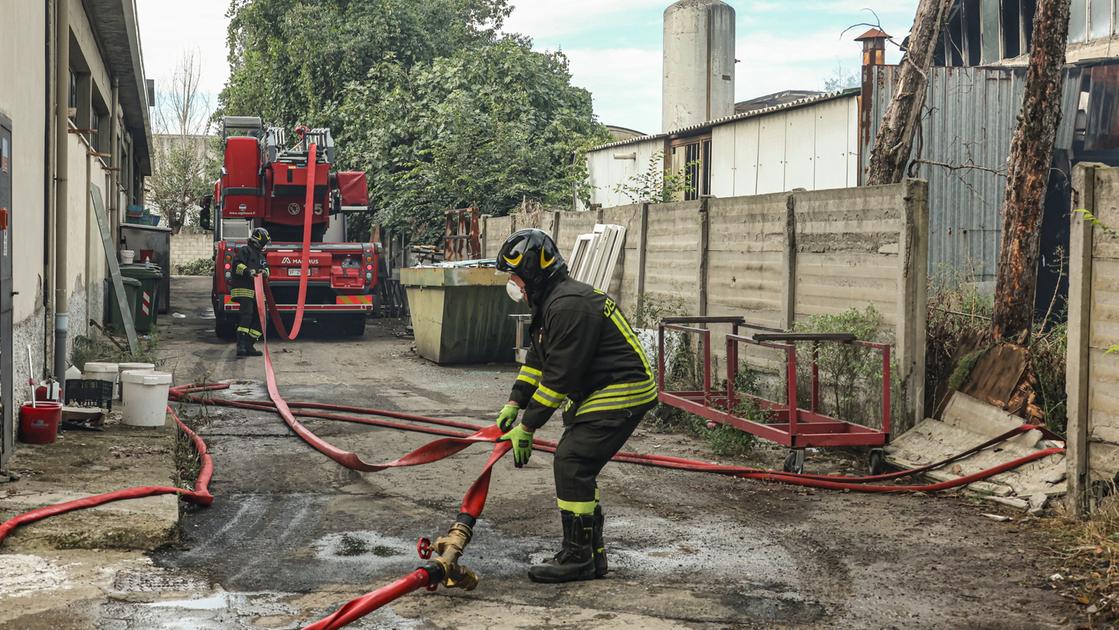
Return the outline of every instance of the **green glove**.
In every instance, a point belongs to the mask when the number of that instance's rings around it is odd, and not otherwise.
[[[500,437],[502,441],[507,440],[511,441],[514,458],[514,465],[518,468],[523,467],[528,461],[531,456],[533,448],[533,432],[526,429],[522,423],[517,425]]]
[[[507,403],[501,410],[496,418],[495,422],[502,432],[508,432],[516,422],[518,415],[520,411],[519,407]]]

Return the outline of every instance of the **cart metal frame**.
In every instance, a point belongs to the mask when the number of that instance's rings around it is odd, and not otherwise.
[[[851,333],[796,333],[746,323],[742,317],[677,317],[663,319],[658,326],[657,381],[660,402],[704,418],[710,422],[727,425],[794,450],[790,457],[800,462],[786,460],[786,469],[802,469],[804,447],[881,447],[889,442],[891,419],[891,349],[890,345],[859,340]],[[851,344],[879,352],[882,358],[881,430],[826,415],[821,411],[820,398],[819,350],[822,343]],[[748,392],[736,392],[735,383],[745,346],[776,350],[785,354],[785,400],[769,400]],[[669,391],[665,385],[665,331],[674,331],[699,337],[703,362],[702,391]],[[726,389],[713,386],[711,324],[730,325],[732,332],[726,335]],[[810,403],[807,408],[800,407],[798,399],[797,343],[812,343]],[[773,416],[774,423],[760,423],[735,415],[734,410],[745,397]],[[748,335],[739,334],[744,330],[754,331]]]

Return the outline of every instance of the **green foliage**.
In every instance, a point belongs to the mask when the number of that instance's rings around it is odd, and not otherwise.
[[[87,362],[93,361],[114,363],[125,362],[137,362],[152,363],[159,367],[165,362],[157,355],[158,339],[155,335],[139,338],[140,349],[136,356],[129,352],[125,343],[117,342],[98,332],[91,331],[90,335],[79,335],[74,338],[69,362],[81,370]]]
[[[667,317],[681,316],[686,313],[685,304],[682,298],[644,294],[639,297],[631,317],[634,328],[655,329],[661,320]]]
[[[953,391],[959,390],[966,383],[979,359],[983,357],[991,347],[985,347],[966,354],[958,362],[952,371],[948,381],[948,388]]]
[[[534,53],[527,38],[497,33],[511,9],[506,0],[362,0],[234,0],[229,12],[230,79],[221,95],[219,114],[258,115],[274,124],[329,126],[338,140],[340,166],[367,171],[376,220],[389,228],[413,230],[413,243],[431,242],[441,234],[441,213],[448,208],[477,204],[486,214],[503,215],[527,197],[550,206],[569,205],[574,194],[586,196],[583,148],[609,139],[604,128],[594,120],[589,92],[571,86],[566,58],[560,53]],[[358,215],[355,230],[364,231],[375,217]]]
[[[479,42],[492,41],[510,9],[507,0],[361,0],[232,0],[227,14],[230,19],[227,37],[230,77],[219,98],[220,107],[217,115],[257,115],[274,124],[291,127],[297,124],[330,125],[338,135],[345,120],[334,116],[349,82],[365,80],[368,69],[390,59],[407,68],[448,55]]]
[[[1067,403],[1066,380],[1067,358],[1067,324],[1058,324],[1041,334],[1032,335],[1028,350],[1033,372],[1037,380],[1035,390],[1037,394],[1036,404],[1042,409],[1048,429],[1064,436],[1067,426]]]
[[[214,272],[214,259],[212,258],[200,258],[178,266],[177,271],[179,275],[190,276],[211,276]]]
[[[926,408],[930,414],[935,413],[947,394],[963,385],[978,358],[991,346],[990,318],[993,312],[993,296],[980,291],[976,285],[967,281],[968,274],[953,269],[945,268],[930,276],[928,299],[926,362]]]
[[[615,192],[626,195],[632,203],[667,203],[679,199],[684,193],[694,191],[694,186],[689,174],[695,163],[690,163],[683,169],[677,172],[669,172],[664,167],[664,152],[656,152],[650,158],[645,170],[630,177],[626,181],[615,186]]]
[[[484,214],[503,215],[527,198],[549,206],[569,205],[574,192],[585,196],[586,166],[580,156],[584,148],[607,139],[603,127],[594,121],[590,93],[571,86],[567,60],[561,53],[535,53],[523,41],[509,38],[409,68],[396,61],[385,61],[370,70],[367,81],[352,84],[340,111],[350,124],[340,142],[346,162],[370,173],[371,202],[377,210],[376,220],[389,228],[411,228],[415,242],[435,240],[442,231],[442,212],[448,208],[477,204]]]
[[[827,413],[842,419],[859,421],[863,416],[876,417],[871,410],[880,409],[882,366],[881,356],[878,352],[851,344],[824,342],[819,344],[819,366],[822,402]],[[835,315],[817,315],[808,317],[794,326],[797,332],[836,333],[851,333],[860,340],[888,342],[883,333],[882,317],[872,305],[863,310],[853,308]],[[798,384],[806,388],[811,386],[812,343],[798,344]]]

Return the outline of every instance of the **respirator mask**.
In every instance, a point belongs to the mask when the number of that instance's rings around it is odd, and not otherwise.
[[[519,303],[525,301],[525,296],[520,286],[515,283],[511,278],[506,285],[506,290],[508,295],[514,302]]]

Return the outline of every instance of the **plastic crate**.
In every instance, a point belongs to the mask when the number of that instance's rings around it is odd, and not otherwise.
[[[110,381],[77,379],[67,379],[64,391],[66,405],[72,405],[86,407],[96,407],[111,411],[114,394],[114,383]]]

